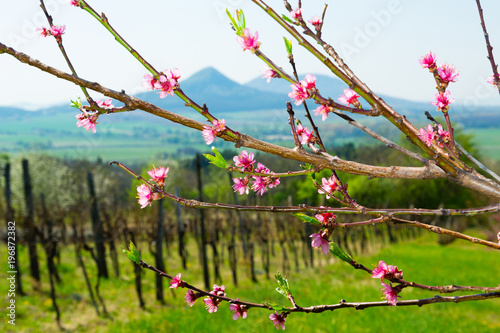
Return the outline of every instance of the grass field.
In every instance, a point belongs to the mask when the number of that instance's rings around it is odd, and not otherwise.
[[[140,310],[134,288],[133,264],[121,255],[121,277],[101,281],[101,292],[111,318],[98,317],[92,306],[79,268],[75,268],[75,259],[72,247],[66,247],[62,254],[62,261],[59,267],[63,283],[57,287],[58,303],[62,313],[62,326],[69,332],[258,332],[274,332],[275,328],[267,317],[271,312],[258,309],[250,309],[247,319],[233,321],[226,302],[215,314],[208,314],[199,299],[192,308],[184,303],[185,290],[165,290],[166,304],[162,306],[155,301],[154,291],[155,279],[152,272],[144,270],[143,281],[146,310]],[[360,311],[345,309],[317,314],[292,314],[287,319],[286,330],[292,332],[492,332],[500,331],[500,298],[486,301],[426,305],[420,308],[414,307],[371,308]],[[434,235],[426,235],[416,240],[384,248],[369,256],[354,259],[368,267],[373,267],[380,260],[396,265],[403,270],[405,279],[429,285],[457,284],[464,285],[498,286],[500,273],[499,252],[458,240],[447,247],[437,245]],[[298,305],[303,306],[338,303],[342,299],[352,302],[363,301],[377,301],[381,299],[380,283],[364,272],[354,270],[344,262],[329,262],[323,261],[321,266],[314,268],[306,268],[287,276]],[[0,323],[0,332],[56,332],[55,315],[50,298],[45,264],[42,259],[40,263],[43,271],[42,293],[34,293],[29,282],[27,269],[24,270],[24,286],[29,296],[16,296],[17,312],[16,328],[7,325],[5,315]],[[230,282],[229,269],[223,269],[227,296],[258,303],[268,300],[288,306],[287,300],[273,290],[277,283],[265,279],[263,275],[258,275],[259,283],[251,283],[244,271],[240,271],[240,284],[237,288]],[[173,275],[182,272],[182,278],[195,285],[202,286],[200,268],[193,264],[184,272],[175,254],[167,259],[167,271]],[[401,293],[402,299],[430,298],[436,293],[407,288]],[[93,282],[95,284],[95,270],[87,254],[85,260]],[[1,275],[1,290],[7,291],[4,269]],[[20,255],[26,264],[26,249],[21,247]],[[143,253],[143,260],[153,263],[150,255]],[[279,267],[279,252],[274,260],[274,267]],[[2,246],[2,257],[6,257],[6,248]],[[194,251],[191,255],[191,261],[197,260]]]

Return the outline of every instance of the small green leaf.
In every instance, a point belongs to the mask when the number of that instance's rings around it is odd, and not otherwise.
[[[79,108],[83,106],[82,105],[80,97],[76,97],[78,98],[74,101],[72,99],[71,102],[70,106],[75,108]]]
[[[282,19],[283,19],[289,23],[294,23],[294,21],[292,21],[289,17],[284,14],[282,14]]]
[[[122,247],[123,251],[129,259],[139,265],[141,264],[141,258],[139,253],[132,241],[130,241],[129,248],[129,250],[126,249]]]
[[[264,305],[270,307],[275,310],[279,312],[281,312],[287,310],[287,309],[280,305],[274,302],[270,301],[266,301],[265,303],[264,301]]]
[[[239,23],[239,25],[242,30],[246,28],[246,24],[245,17],[243,12],[244,11],[240,9],[236,11],[236,13]]]
[[[276,288],[276,291],[281,294],[285,297],[288,298],[292,293],[290,287],[286,278],[285,278],[278,272],[275,276],[277,282],[279,287]]]
[[[287,39],[284,37],[283,37],[285,44],[288,56],[289,55],[293,54],[292,53],[292,41]]]
[[[349,262],[353,261],[353,259],[339,247],[336,243],[332,242],[330,244],[330,253],[342,260],[349,263]]]
[[[203,154],[210,162],[211,163],[220,168],[226,169],[230,166],[229,165],[225,160],[224,158],[215,147],[212,147],[212,152],[214,152],[214,155],[207,154]]]
[[[309,170],[313,169],[313,165],[308,163],[304,164],[306,165],[301,165],[301,168],[304,170]]]
[[[228,16],[231,21],[232,24],[235,29],[237,29],[238,26],[232,15],[230,13],[228,9],[226,9],[226,12]]]
[[[231,15],[228,9],[226,9],[226,12],[238,36],[242,36],[243,30],[246,26],[245,19],[243,12],[241,10],[237,10],[235,16],[236,14],[236,19]]]
[[[312,225],[322,226],[322,223],[320,222],[316,219],[307,215],[300,213],[293,213],[292,215],[299,218],[302,222],[307,223],[314,224]]]

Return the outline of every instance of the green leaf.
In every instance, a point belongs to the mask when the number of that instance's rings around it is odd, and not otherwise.
[[[238,25],[231,14],[230,13],[228,9],[226,9],[226,12],[228,16],[231,21],[232,24],[235,29],[239,28],[238,27]]]
[[[289,17],[284,14],[282,14],[282,19],[283,19],[289,23],[294,23],[294,21],[292,21]]]
[[[284,37],[283,37],[285,44],[288,55],[291,55],[292,53],[292,41],[287,39]]]
[[[141,264],[141,258],[139,253],[137,249],[132,241],[130,241],[129,248],[129,250],[125,249],[122,245],[123,253],[125,253],[129,260],[133,261],[134,262],[139,265]]]
[[[241,10],[237,10],[236,13],[239,23],[239,25],[242,30],[246,28],[246,24],[245,17],[243,11],[243,10],[239,9]]]
[[[270,307],[275,310],[279,312],[281,312],[287,310],[287,309],[280,305],[274,302],[270,301],[266,301],[265,303],[264,301],[264,305]]]
[[[304,170],[309,170],[313,169],[313,165],[308,163],[304,164],[306,165],[301,165],[301,168]]]
[[[281,294],[285,297],[288,298],[288,296],[292,294],[290,287],[286,278],[285,278],[278,272],[275,276],[277,282],[279,287],[276,288],[276,291]]]
[[[78,98],[75,101],[71,100],[71,102],[70,106],[75,108],[79,108],[83,106],[81,102],[81,101],[80,97],[76,97]]]
[[[211,163],[220,168],[226,169],[230,166],[229,165],[225,160],[224,158],[215,147],[212,147],[212,152],[214,152],[214,155],[207,154],[203,154],[210,162]]]
[[[292,215],[299,218],[302,222],[307,223],[314,224],[312,225],[322,226],[322,223],[318,221],[318,220],[314,218],[309,216],[302,213],[293,213]]]
[[[231,15],[228,9],[226,9],[226,12],[238,36],[242,36],[243,30],[246,27],[245,18],[242,10],[237,10],[236,13],[236,19]]]
[[[339,247],[336,243],[332,242],[330,244],[330,253],[342,260],[349,263],[349,262],[353,261],[353,259]]]

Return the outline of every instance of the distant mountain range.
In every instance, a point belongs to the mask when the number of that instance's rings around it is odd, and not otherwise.
[[[259,77],[245,84],[240,84],[229,79],[212,67],[208,67],[196,73],[187,79],[181,81],[181,87],[185,93],[200,104],[205,103],[213,113],[222,112],[220,113],[280,109],[285,109],[285,104],[289,99],[288,94],[291,90],[289,83],[285,80],[273,79],[268,83],[263,79]],[[393,97],[381,95],[383,99],[396,110],[410,118],[417,117],[424,120],[424,110],[433,110],[435,107],[426,102],[415,102]],[[160,99],[158,93],[153,91],[136,94],[137,97],[172,111],[182,113],[187,112],[184,102],[177,98],[170,98]],[[316,73],[317,85],[323,96],[328,96],[335,99],[342,94],[346,86],[339,79]],[[0,117],[5,120],[10,117],[21,117],[25,115],[34,116],[33,111],[27,111],[19,108],[9,107],[0,107]],[[67,104],[40,109],[34,112],[39,115],[52,114],[71,110]],[[499,113],[499,108],[491,107],[479,107],[474,110],[475,115],[487,114],[491,116]],[[457,113],[463,111],[464,107],[456,106]],[[312,110],[314,105],[310,103]]]

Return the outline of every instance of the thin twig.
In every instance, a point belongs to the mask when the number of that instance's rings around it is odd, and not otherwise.
[[[492,50],[493,50],[493,48],[490,43],[489,39],[489,35],[487,31],[485,22],[483,14],[483,10],[481,6],[480,0],[476,0],[476,2],[478,9],[480,19],[485,39],[488,55],[488,57],[487,57],[490,61],[494,77],[494,81],[500,93],[500,77],[498,71],[498,66],[495,62]]]

